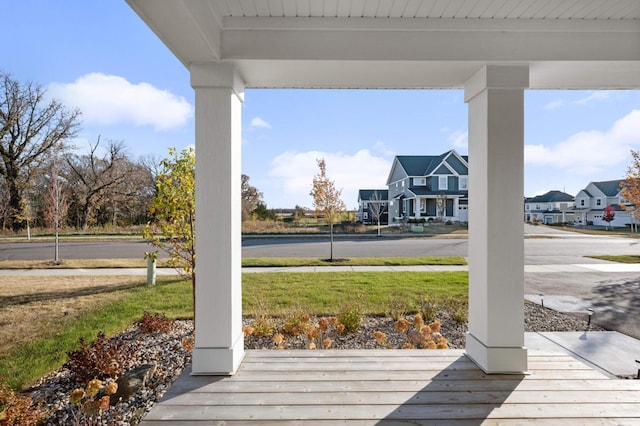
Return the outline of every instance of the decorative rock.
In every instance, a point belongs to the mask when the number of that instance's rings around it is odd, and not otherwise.
[[[110,403],[112,406],[121,401],[126,401],[137,392],[144,388],[149,378],[153,376],[157,368],[157,364],[144,364],[133,369],[124,374],[115,381],[118,386],[116,393],[110,396]]]

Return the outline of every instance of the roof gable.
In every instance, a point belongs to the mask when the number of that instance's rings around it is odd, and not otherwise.
[[[621,190],[620,186],[623,180],[610,180],[612,181],[594,182],[591,183],[598,188],[605,196],[612,197],[618,195]]]
[[[527,198],[526,201],[528,203],[537,203],[560,202],[570,202],[574,201],[574,197],[568,194],[561,191],[553,190],[547,192],[547,193],[530,198]]]
[[[373,195],[377,192],[378,196],[378,200],[384,201],[388,201],[388,189],[360,189],[358,195],[358,201],[368,201],[372,199]]]

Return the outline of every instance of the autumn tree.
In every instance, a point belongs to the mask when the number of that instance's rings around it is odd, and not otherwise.
[[[195,306],[196,265],[195,238],[195,152],[193,148],[185,149],[179,153],[175,148],[169,148],[169,157],[160,162],[160,169],[156,177],[156,189],[157,193],[152,203],[151,210],[154,220],[144,228],[144,238],[152,245],[166,252],[169,256],[168,265],[177,269],[186,278],[191,280],[193,301]]]
[[[313,199],[313,204],[317,212],[323,213],[327,222],[329,223],[330,231],[330,256],[329,260],[333,262],[333,227],[335,220],[346,207],[344,203],[341,199],[341,190],[336,189],[334,181],[329,179],[326,173],[326,164],[324,158],[316,160],[320,171],[314,176],[312,189],[310,193]]]
[[[620,205],[622,208],[629,211],[633,219],[631,223],[635,224],[640,217],[640,211],[638,211],[638,207],[640,207],[640,152],[631,150],[632,162],[628,168],[625,180],[622,181],[620,186],[621,192],[621,196],[625,198],[630,205],[624,203]]]
[[[107,142],[106,152],[102,157],[98,153],[98,148],[100,144],[100,136],[96,143],[90,147],[89,152],[83,155],[67,155],[68,174],[67,178],[73,190],[73,204],[78,227],[85,229],[94,221],[99,203],[109,200],[116,196],[118,187],[123,187],[123,183],[130,178],[133,169],[133,165],[126,155],[124,143],[112,141]]]
[[[252,218],[252,213],[258,206],[262,202],[262,198],[263,194],[254,187],[249,184],[250,177],[248,175],[242,174],[241,179],[241,200],[242,220],[246,220]]]
[[[9,219],[10,225],[15,232],[23,227],[24,207],[24,192],[33,173],[37,173],[46,159],[56,151],[64,148],[65,142],[75,136],[78,128],[80,112],[76,110],[68,110],[57,100],[47,100],[45,90],[30,82],[23,84],[13,79],[10,75],[0,72],[0,174],[5,180],[8,195]]]
[[[386,210],[386,200],[383,200],[381,195],[376,189],[369,199],[368,205],[372,215],[372,219],[377,222],[377,235],[379,236],[381,235],[380,222],[381,219]]]
[[[59,174],[57,162],[53,161],[49,168],[48,179],[48,184],[46,188],[43,210],[46,225],[53,227],[55,232],[54,249],[54,261],[59,263],[59,230],[66,217],[68,205],[66,198],[63,179]]]
[[[611,221],[613,221],[615,217],[615,213],[614,209],[611,205],[607,205],[603,210],[603,218],[602,216],[603,221],[607,222],[607,230]]]

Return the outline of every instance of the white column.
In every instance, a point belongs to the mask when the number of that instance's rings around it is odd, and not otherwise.
[[[454,219],[459,220],[459,197],[455,197],[454,199],[453,197],[453,202],[452,215]]]
[[[469,107],[469,320],[469,330],[466,341],[466,354],[487,373],[521,373],[527,370],[527,351],[524,344],[524,243],[521,216],[523,210],[524,154],[524,88],[528,87],[528,68],[524,66],[490,66],[479,70],[465,85],[465,100]]]
[[[192,362],[192,375],[222,375],[233,374],[238,368],[244,353],[242,326],[241,259],[241,106],[244,88],[230,64],[205,64],[191,66],[191,84],[195,91],[196,109],[195,113],[196,131],[196,268],[197,276],[195,318],[195,343]]]

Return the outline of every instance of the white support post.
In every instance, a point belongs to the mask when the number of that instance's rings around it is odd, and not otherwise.
[[[488,65],[479,70],[465,85],[465,101],[469,106],[469,225],[469,330],[466,341],[466,354],[486,373],[524,373],[527,369],[527,351],[524,345],[524,250],[523,227],[521,217],[523,209],[524,157],[524,88],[528,87],[528,66],[500,66]]]
[[[191,66],[191,85],[195,89],[196,107],[195,113],[196,131],[196,270],[197,276],[195,318],[195,344],[192,361],[192,375],[224,375],[233,374],[239,366],[244,354],[244,344],[242,328],[241,258],[241,108],[243,88],[231,64],[205,64]]]

